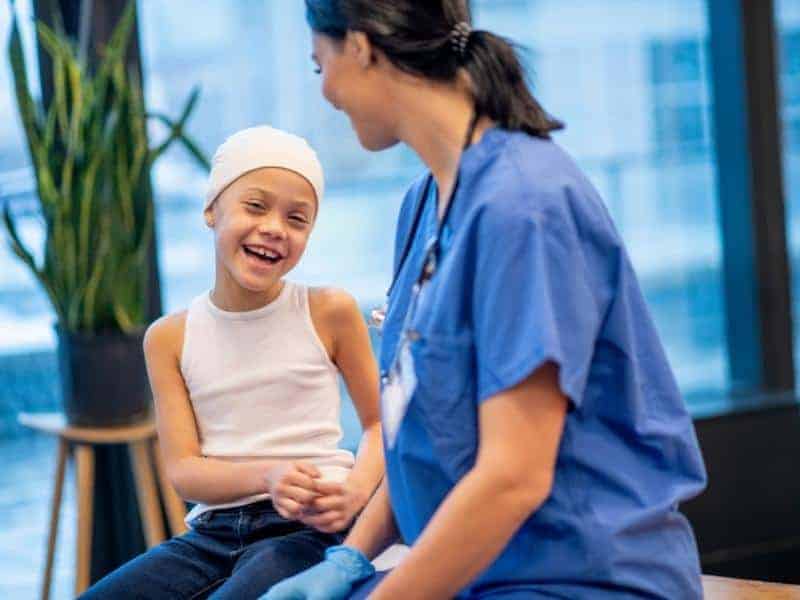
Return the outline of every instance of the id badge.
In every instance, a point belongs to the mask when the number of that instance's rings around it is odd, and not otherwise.
[[[404,340],[398,359],[389,375],[382,394],[382,411],[384,427],[388,444],[390,449],[394,446],[399,429],[417,385],[417,381],[414,368],[413,358],[408,340]]]

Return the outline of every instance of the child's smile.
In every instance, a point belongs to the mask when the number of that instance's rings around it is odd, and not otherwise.
[[[274,266],[281,262],[286,257],[279,251],[262,245],[246,244],[242,247],[249,260],[261,268]]]

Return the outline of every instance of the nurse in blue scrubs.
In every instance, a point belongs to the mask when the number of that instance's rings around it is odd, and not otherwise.
[[[524,83],[523,72],[510,44],[491,33],[472,29],[464,1],[455,0],[305,0],[324,97],[347,114],[363,146],[375,152],[404,142],[418,154],[429,170],[409,188],[399,218],[395,247],[395,276],[389,294],[382,335],[382,412],[387,468],[385,480],[341,546],[330,549],[323,563],[279,584],[265,596],[270,600],[369,597],[373,599],[510,598],[618,599],[635,598],[694,599],[702,596],[698,554],[692,531],[678,505],[703,490],[706,475],[694,431],[623,244],[596,190],[549,134],[560,125],[544,112]],[[391,573],[375,575],[369,560],[398,540],[412,547],[406,558]]]

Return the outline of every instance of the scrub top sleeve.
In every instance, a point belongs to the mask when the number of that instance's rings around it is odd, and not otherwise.
[[[600,320],[598,307],[589,285],[581,246],[575,228],[564,214],[547,215],[506,201],[484,206],[474,231],[476,245],[472,305],[473,329],[477,362],[478,400],[482,402],[499,393],[520,383],[545,363],[551,361],[558,365],[560,388],[575,408],[580,406]]]

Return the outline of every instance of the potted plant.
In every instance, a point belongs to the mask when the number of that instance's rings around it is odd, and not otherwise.
[[[176,141],[182,143],[199,162],[208,168],[208,160],[184,134],[184,127],[198,99],[198,89],[193,90],[176,122],[163,115],[146,114],[137,72],[126,69],[125,59],[135,17],[135,1],[129,4],[95,65],[88,64],[72,41],[59,30],[37,23],[37,35],[52,64],[52,99],[48,108],[32,99],[17,21],[12,2],[12,24],[8,53],[13,75],[16,99],[34,172],[37,196],[45,235],[43,252],[35,253],[21,240],[12,209],[6,202],[2,216],[13,252],[26,264],[45,291],[55,311],[59,361],[65,413],[69,423],[88,426],[120,425],[142,419],[149,411],[150,399],[141,344],[148,317],[148,288],[151,246],[154,233],[154,209],[150,185],[151,166]],[[169,133],[161,143],[151,148],[146,135],[147,119],[155,117],[168,126]]]

